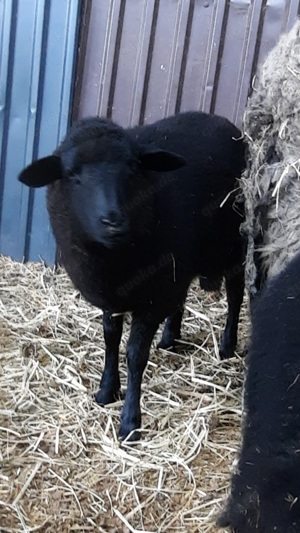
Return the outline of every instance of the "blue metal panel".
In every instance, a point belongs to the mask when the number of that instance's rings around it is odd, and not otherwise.
[[[16,179],[20,170],[33,159],[51,153],[65,133],[69,122],[73,81],[74,59],[76,51],[78,22],[80,10],[80,0],[0,0],[0,21],[2,16],[0,43],[0,121],[1,163],[0,167],[1,201],[0,252],[19,260],[25,259],[36,260],[42,259],[48,263],[53,263],[55,256],[55,244],[51,231],[45,205],[45,190],[32,191],[21,185]]]

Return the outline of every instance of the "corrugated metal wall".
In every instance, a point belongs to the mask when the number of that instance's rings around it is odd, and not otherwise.
[[[18,259],[44,260],[52,264],[55,256],[55,247],[49,224],[44,201],[45,190],[33,192],[16,181],[19,171],[34,158],[45,155],[53,151],[68,126],[74,67],[74,57],[77,46],[76,40],[79,17],[80,0],[0,0],[0,192],[0,252]]]
[[[0,0],[0,251],[17,259],[42,259],[49,263],[54,261],[55,247],[46,212],[43,190],[32,191],[18,183],[16,178],[21,168],[33,159],[51,152],[64,134],[69,122],[71,102],[74,60],[77,50],[77,29],[81,29],[74,100],[74,118],[97,114],[110,117],[125,126],[140,123],[148,123],[181,110],[200,109],[221,114],[240,125],[252,77],[258,64],[277,40],[280,33],[291,27],[299,12],[299,0],[85,0],[81,11],[81,0]]]
[[[252,77],[257,65],[276,42],[280,33],[290,27],[296,19],[299,7],[299,0],[106,0],[89,0],[86,5],[85,22],[85,33],[82,38],[82,50],[77,82],[75,117],[80,117],[97,114],[111,117],[124,126],[153,121],[180,110],[200,109],[221,114],[240,125]]]

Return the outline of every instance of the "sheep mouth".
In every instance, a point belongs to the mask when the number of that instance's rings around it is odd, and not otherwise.
[[[130,241],[128,232],[123,231],[125,232],[121,232],[109,234],[106,235],[101,238],[101,243],[106,247],[111,249],[112,248],[120,248],[120,247],[128,245],[129,241]]]

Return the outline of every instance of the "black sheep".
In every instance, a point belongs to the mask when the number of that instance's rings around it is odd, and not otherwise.
[[[245,387],[245,416],[242,447],[237,472],[233,477],[230,497],[225,511],[218,524],[223,527],[231,527],[235,533],[268,533],[272,532],[285,533],[300,533],[300,254],[288,264],[285,270],[269,281],[252,301],[252,334],[249,352],[248,369]]]
[[[122,332],[123,312],[130,311],[132,315],[131,333],[127,348],[128,382],[119,435],[134,440],[141,422],[140,403],[141,380],[148,358],[151,343],[160,323],[168,318],[159,347],[169,348],[179,338],[183,306],[190,283],[195,276],[199,276],[202,287],[208,290],[218,288],[225,275],[229,311],[220,352],[222,357],[232,356],[236,345],[238,320],[244,286],[243,263],[244,249],[239,229],[242,216],[236,204],[237,180],[244,166],[244,145],[240,137],[240,131],[225,118],[198,112],[188,112],[164,119],[152,125],[124,129],[108,120],[100,118],[86,118],[73,127],[54,155],[35,161],[21,173],[19,180],[33,187],[48,185],[48,209],[61,260],[74,284],[89,302],[103,309],[103,323],[106,346],[105,366],[101,382],[101,390],[95,395],[97,403],[106,404],[113,402],[119,395],[118,349]]]

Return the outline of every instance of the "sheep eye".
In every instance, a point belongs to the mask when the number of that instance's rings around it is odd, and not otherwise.
[[[79,174],[77,172],[73,172],[69,174],[68,175],[68,179],[73,183],[77,185],[81,184],[81,182]]]

